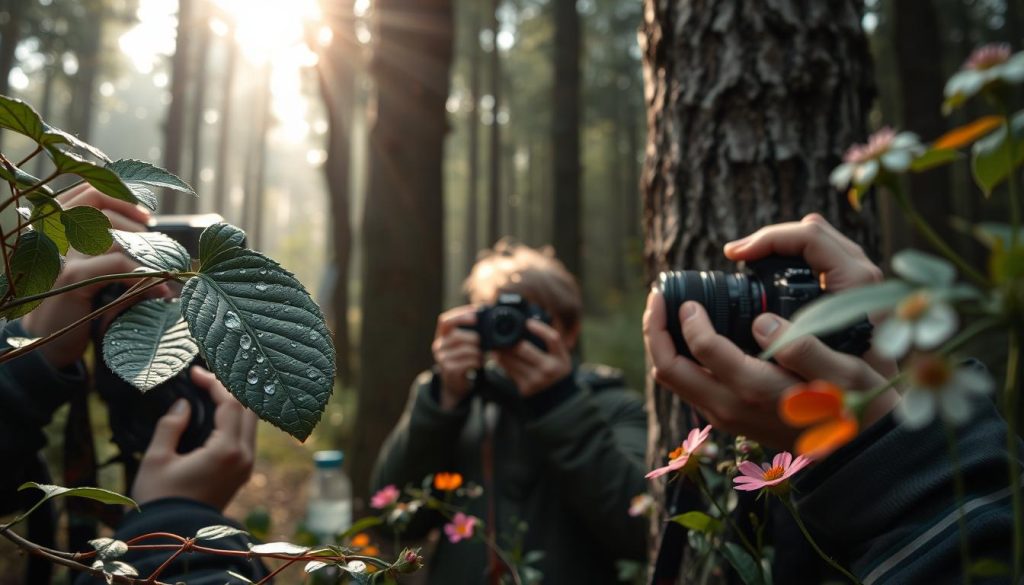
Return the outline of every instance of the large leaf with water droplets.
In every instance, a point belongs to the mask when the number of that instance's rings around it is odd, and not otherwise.
[[[224,223],[217,223],[204,230],[200,237],[199,250],[200,263],[207,266],[219,254],[224,251],[242,247],[245,242],[246,236],[244,231],[230,224]]]
[[[144,266],[157,270],[166,271],[188,271],[191,267],[191,259],[186,249],[179,243],[167,235],[157,232],[129,232],[118,230],[111,230],[114,239],[123,249],[125,253]]]
[[[182,318],[179,303],[155,299],[139,302],[125,312],[112,324],[103,340],[103,358],[110,369],[127,382],[144,392],[169,379],[188,366],[198,352],[198,346],[189,333],[187,326]]]
[[[219,251],[213,261],[203,264],[199,275],[187,281],[181,294],[182,312],[210,368],[227,388],[245,405],[262,418],[301,440],[307,438],[319,420],[331,394],[334,374],[335,352],[322,312],[295,277],[275,262],[255,251],[235,247]]]

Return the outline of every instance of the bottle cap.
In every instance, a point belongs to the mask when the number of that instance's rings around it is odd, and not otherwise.
[[[315,452],[313,456],[316,468],[321,469],[327,469],[340,467],[344,458],[343,452],[340,450],[325,450]]]

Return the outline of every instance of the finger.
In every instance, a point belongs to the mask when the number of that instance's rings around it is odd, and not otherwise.
[[[643,336],[646,351],[655,367],[661,369],[667,369],[676,358],[686,360],[676,352],[673,340],[667,329],[666,320],[666,312],[664,298],[661,292],[653,291],[648,295],[647,304],[643,317]]]
[[[464,361],[474,363],[478,363],[482,361],[482,353],[478,347],[470,346],[462,346],[444,350],[438,353],[436,360],[444,365],[450,365],[451,363]]]
[[[188,425],[190,418],[190,407],[187,400],[179,398],[173,404],[166,414],[157,421],[150,444],[145,453],[145,458],[153,458],[164,459],[177,456],[176,450],[182,434]]]
[[[192,381],[199,387],[207,391],[216,406],[214,417],[214,435],[219,435],[225,439],[236,440],[240,433],[243,408],[239,402],[230,394],[211,372],[199,366],[192,366],[191,371]]]
[[[147,230],[146,225],[142,223],[133,220],[115,211],[109,210],[102,210],[102,212],[109,220],[113,229],[132,232],[142,232]]]
[[[441,314],[438,319],[435,337],[441,337],[459,326],[469,326],[476,323],[476,307],[469,305],[463,305],[449,310]]]
[[[716,332],[703,307],[698,302],[688,301],[680,309],[680,320],[687,345],[695,359],[711,372],[713,376],[738,393],[754,385],[763,388],[776,388],[781,390],[799,381],[767,362],[746,354],[730,340]]]
[[[258,425],[258,418],[254,412],[246,408],[242,413],[241,430],[241,443],[247,457],[251,459],[254,457],[256,450],[256,441]]]
[[[805,216],[801,219],[801,223],[813,223],[818,225],[834,238],[850,255],[857,256],[866,257],[863,248],[851,240],[836,228],[819,213],[814,212]]]
[[[464,329],[453,329],[441,337],[440,348],[445,349],[449,347],[455,347],[466,346],[479,347],[480,343],[480,335],[475,331]]]
[[[59,283],[63,285],[75,283],[95,277],[123,273],[131,273],[141,265],[119,252],[109,252],[98,256],[76,258],[68,263],[61,274]],[[135,284],[139,282],[140,278],[127,278],[96,283],[77,289],[78,293],[91,297],[96,292],[114,282],[119,282],[127,284]],[[164,294],[169,293],[169,288],[161,284]]]
[[[787,345],[774,354],[774,358],[779,365],[806,380],[822,379],[830,381],[846,388],[861,390],[871,388],[885,382],[884,378],[863,361],[857,358],[831,349],[815,336],[805,335]],[[755,339],[763,348],[767,348],[791,326],[790,322],[774,314],[767,313],[759,316],[753,323],[753,331]]]
[[[82,205],[87,205],[102,210],[108,210],[116,212],[130,220],[143,225],[147,224],[151,217],[149,211],[133,203],[105,195],[89,185],[84,184],[70,190],[57,198],[64,208]]]
[[[545,345],[548,353],[560,357],[567,355],[568,351],[559,332],[551,326],[538,319],[528,319],[526,323],[527,330],[539,338]],[[543,354],[539,348],[532,343],[519,344],[527,346],[527,350],[532,349],[538,354]],[[532,355],[534,352],[527,352]]]

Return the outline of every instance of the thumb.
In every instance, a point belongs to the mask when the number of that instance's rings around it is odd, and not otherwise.
[[[181,437],[190,419],[190,406],[187,400],[179,398],[171,407],[165,415],[159,419],[154,431],[152,439],[146,453],[146,457],[159,456],[165,457],[174,455]]]

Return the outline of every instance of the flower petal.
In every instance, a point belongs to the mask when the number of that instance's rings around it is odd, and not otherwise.
[[[891,316],[876,329],[872,338],[872,346],[881,356],[893,359],[898,359],[906,353],[910,346],[914,328],[909,323],[895,316]]]
[[[933,421],[936,409],[935,397],[931,391],[911,387],[904,395],[896,407],[895,412],[897,416],[905,426],[911,429],[919,429],[925,427]]]
[[[955,333],[959,322],[957,312],[949,305],[942,302],[933,302],[927,311],[914,325],[914,340],[917,347],[923,349],[931,349],[937,346]]]
[[[919,149],[922,145],[918,136],[918,135],[912,132],[899,132],[893,139],[890,145],[890,149],[899,149],[912,150]]]
[[[961,367],[956,370],[951,381],[951,385],[971,393],[984,395],[989,394],[993,391],[995,385],[993,380],[986,370],[978,369],[970,367]]]
[[[830,175],[829,180],[830,182],[836,189],[841,190],[845,189],[850,183],[856,164],[847,162],[841,164],[834,169]]]
[[[663,476],[673,471],[672,467],[666,466],[658,468],[651,471],[645,475],[645,479],[651,479]]]
[[[734,489],[741,491],[755,491],[764,488],[764,482],[757,482],[759,483],[741,484],[735,484]]]
[[[857,434],[859,426],[855,419],[848,417],[845,417],[813,427],[798,438],[796,445],[796,452],[801,455],[806,455],[813,459],[819,459],[852,440]]]
[[[969,420],[971,413],[970,395],[964,389],[955,387],[947,387],[938,395],[939,405],[943,418],[957,426],[964,424]]]
[[[772,467],[782,467],[784,470],[788,468],[792,461],[792,454],[788,452],[783,451],[775,455],[772,463]]]
[[[744,476],[752,478],[760,479],[764,476],[762,470],[756,463],[749,461],[743,461],[738,465],[737,470]]]
[[[878,160],[869,160],[857,166],[853,174],[853,183],[859,188],[865,187],[871,184],[877,175],[880,167]]]
[[[892,149],[881,156],[881,162],[884,167],[891,171],[899,173],[907,170],[912,162],[912,153],[907,149]]]
[[[841,414],[844,404],[843,391],[836,385],[822,381],[816,381],[811,383],[793,387],[785,392],[781,401],[779,409],[780,418],[788,425],[795,427],[801,427],[837,417]]]
[[[965,125],[954,129],[944,134],[933,143],[932,148],[937,150],[942,149],[958,149],[968,145],[986,135],[1003,123],[1004,119],[1002,116],[985,116]]]

